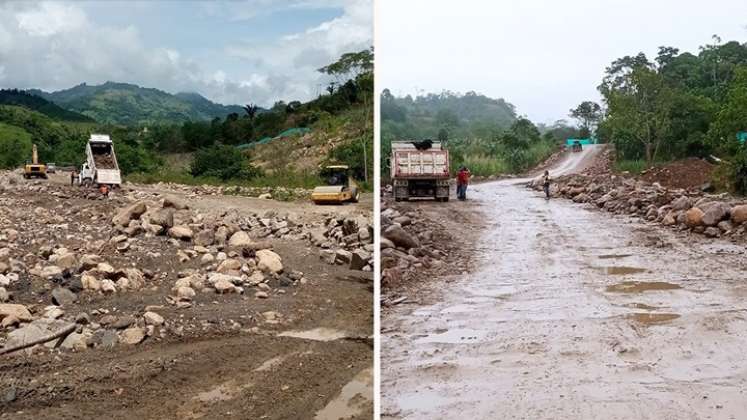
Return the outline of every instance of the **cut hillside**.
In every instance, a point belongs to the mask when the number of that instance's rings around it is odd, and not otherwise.
[[[274,139],[265,144],[255,144],[248,148],[252,164],[257,166],[268,172],[272,172],[279,169],[283,170],[303,172],[316,172],[326,162],[334,160],[330,155],[336,148],[351,144],[364,138],[370,143],[372,138],[372,121],[366,108],[358,108],[315,124],[310,132],[306,134]],[[373,156],[368,156],[369,163],[373,161]],[[367,144],[370,150],[371,145]]]

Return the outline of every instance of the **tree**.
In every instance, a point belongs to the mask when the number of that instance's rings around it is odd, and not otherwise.
[[[569,116],[579,121],[581,125],[582,130],[589,134],[593,134],[602,118],[602,109],[600,105],[591,101],[584,101],[575,108],[570,110]]]
[[[337,61],[333,63],[318,69],[319,72],[335,77],[339,84],[347,80],[355,79],[360,75],[364,73],[373,73],[373,46],[371,48],[357,52],[347,53],[343,54]]]
[[[447,142],[448,138],[448,132],[445,128],[441,128],[438,133],[438,135],[437,137],[439,141],[443,143]]]
[[[253,121],[259,109],[259,107],[255,104],[248,104],[243,107],[246,113],[248,118]]]

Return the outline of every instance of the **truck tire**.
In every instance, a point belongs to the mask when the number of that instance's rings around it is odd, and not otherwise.
[[[352,197],[350,201],[353,203],[358,203],[360,198],[360,193],[357,189]]]

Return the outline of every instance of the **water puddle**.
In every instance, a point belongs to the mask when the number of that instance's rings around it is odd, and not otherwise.
[[[315,420],[333,420],[355,418],[372,408],[373,402],[373,375],[372,369],[367,369],[360,372],[348,383],[343,387],[338,396],[331,401],[321,410],[316,413]]]
[[[648,271],[645,269],[636,267],[620,266],[607,266],[598,268],[608,275],[627,275],[641,273]]]
[[[632,293],[641,293],[647,291],[653,291],[672,290],[681,289],[682,287],[676,284],[665,282],[652,282],[630,281],[627,281],[609,286],[606,289],[607,292]]]
[[[626,258],[631,256],[634,254],[605,254],[597,256],[600,259],[617,259]]]
[[[233,399],[237,393],[242,389],[236,385],[231,381],[220,385],[208,391],[201,392],[194,397],[194,399],[204,403],[213,403],[223,401],[227,401]]]
[[[668,313],[634,313],[625,317],[639,323],[646,325],[658,324],[665,323],[680,317],[680,314]]]
[[[344,331],[324,327],[320,327],[311,330],[301,331],[286,331],[279,334],[277,336],[286,337],[299,338],[301,339],[319,341],[332,341],[342,339],[347,337],[347,335]]]

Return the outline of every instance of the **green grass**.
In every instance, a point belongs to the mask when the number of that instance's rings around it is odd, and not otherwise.
[[[482,155],[469,155],[464,157],[463,162],[452,168],[455,172],[462,164],[470,169],[471,173],[476,176],[490,176],[509,172],[509,166],[502,158]]]
[[[647,168],[646,160],[617,160],[614,165],[616,172],[628,172],[635,175],[639,175],[641,172]]]

